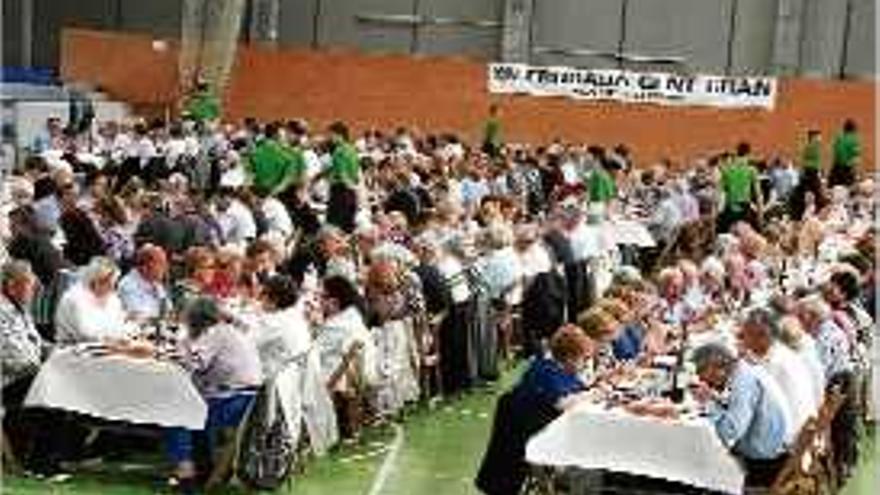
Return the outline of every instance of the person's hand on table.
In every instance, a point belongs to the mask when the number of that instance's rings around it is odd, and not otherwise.
[[[594,401],[596,397],[596,393],[591,390],[584,391],[571,394],[560,399],[557,405],[558,409],[564,411],[568,410],[582,403]]]
[[[146,341],[132,341],[123,352],[124,355],[134,358],[139,358],[143,359],[155,357],[155,346]]]
[[[637,379],[638,373],[637,369],[633,363],[628,361],[615,364],[612,368],[608,370],[599,377],[600,381],[607,383],[615,387],[627,382],[633,381]]]
[[[679,411],[675,404],[667,399],[655,398],[649,398],[624,404],[623,409],[629,413],[641,416],[648,416],[669,419],[673,419],[679,417]]]
[[[113,339],[106,342],[106,346],[110,353],[136,358],[152,358],[155,354],[155,346],[146,340],[136,339],[129,340],[125,339]]]

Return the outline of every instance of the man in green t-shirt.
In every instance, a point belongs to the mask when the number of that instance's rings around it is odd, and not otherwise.
[[[297,149],[293,149],[281,143],[279,139],[279,128],[275,123],[267,125],[264,131],[264,137],[256,146],[249,156],[250,171],[254,188],[261,194],[276,195],[292,185],[301,183],[305,175],[305,162],[302,152]]]
[[[348,233],[354,232],[355,219],[358,209],[358,197],[356,189],[360,181],[360,159],[354,146],[350,143],[348,126],[341,122],[335,122],[329,127],[332,149],[330,165],[323,173],[330,185],[329,197],[326,215],[326,220],[329,224],[334,225]]]
[[[189,97],[186,103],[184,112],[186,116],[198,122],[212,121],[219,119],[221,112],[221,107],[219,99],[207,83],[203,81],[198,81],[195,90]]]
[[[738,145],[736,155],[723,166],[720,177],[720,189],[724,196],[724,205],[718,220],[717,228],[719,233],[727,232],[736,222],[745,221],[757,229],[760,227],[763,202],[757,170],[752,164],[750,144],[744,142]]]
[[[331,185],[340,184],[350,188],[356,187],[360,180],[360,160],[357,151],[353,145],[346,140],[338,137],[334,137],[334,147],[331,157],[331,162],[327,172],[327,178]]]
[[[589,177],[588,186],[589,198],[591,203],[600,203],[607,204],[617,197],[617,192],[616,181],[609,168],[607,160],[606,162],[595,168]]]
[[[483,142],[482,148],[483,152],[494,158],[499,155],[503,144],[503,138],[499,106],[492,104],[489,109],[489,116],[484,125]]]
[[[838,185],[849,186],[856,182],[856,170],[860,163],[861,151],[861,143],[856,124],[853,120],[847,119],[844,123],[843,128],[841,133],[837,135],[833,144],[833,161],[832,168],[829,175],[829,186],[832,187]]]
[[[820,130],[812,129],[807,132],[807,140],[802,152],[802,167],[804,171],[821,171],[822,150],[821,135]]]

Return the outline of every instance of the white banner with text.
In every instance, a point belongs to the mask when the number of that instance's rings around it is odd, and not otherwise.
[[[526,94],[536,96],[561,96],[584,100],[609,100],[633,103],[647,103],[669,105],[705,106],[727,108],[761,108],[769,110],[773,108],[778,88],[777,79],[770,77],[748,77],[705,75],[685,75],[666,73],[600,69],[600,70],[550,66],[544,67],[513,63],[493,63],[488,65],[488,91],[495,94]]]

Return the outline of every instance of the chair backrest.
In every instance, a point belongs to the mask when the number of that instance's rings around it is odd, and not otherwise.
[[[333,372],[327,382],[327,386],[330,391],[334,390],[341,380],[346,374],[350,368],[351,364],[355,362],[364,346],[363,342],[355,341],[344,354],[342,360]]]
[[[245,415],[236,431],[235,447],[232,453],[231,469],[241,483],[251,489],[272,490],[277,489],[292,473],[297,454],[297,445],[299,441],[300,425],[289,424],[281,406],[275,398],[276,393],[274,380],[265,383]]]
[[[845,398],[838,388],[832,388],[826,395],[816,417],[811,417],[803,426],[789,452],[789,456],[770,488],[770,494],[778,495],[818,493],[825,476],[822,465],[825,457],[831,454],[827,440],[830,436],[831,423],[842,405]]]
[[[429,317],[426,327],[426,331],[422,338],[419,348],[422,353],[422,358],[431,355],[439,355],[439,346],[440,332],[444,321],[448,315],[448,311],[443,311]]]
[[[841,391],[839,387],[835,386],[830,389],[826,394],[822,405],[820,408],[818,415],[818,426],[820,430],[825,430],[830,429],[832,421],[836,416],[845,401],[845,394]]]
[[[815,459],[813,458],[812,449],[814,445],[814,439],[818,430],[816,418],[811,417],[805,423],[796,438],[790,450],[786,461],[770,488],[770,493],[777,494],[797,493],[798,488],[805,478],[811,478],[814,472]]]

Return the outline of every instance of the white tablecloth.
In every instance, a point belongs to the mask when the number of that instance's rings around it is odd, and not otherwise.
[[[72,348],[55,351],[40,370],[31,387],[25,400],[25,406],[39,406],[67,410],[110,420],[170,427],[203,428],[207,417],[207,406],[194,386],[188,374],[175,364],[149,359],[135,359],[122,356],[91,356]]]
[[[532,438],[527,445],[526,458],[529,463],[544,466],[577,467],[585,469],[606,470],[658,478],[725,493],[742,493],[744,474],[739,464],[723,445],[710,424],[702,418],[667,420],[635,416],[619,410],[605,410],[596,405],[584,403],[564,414]]]

